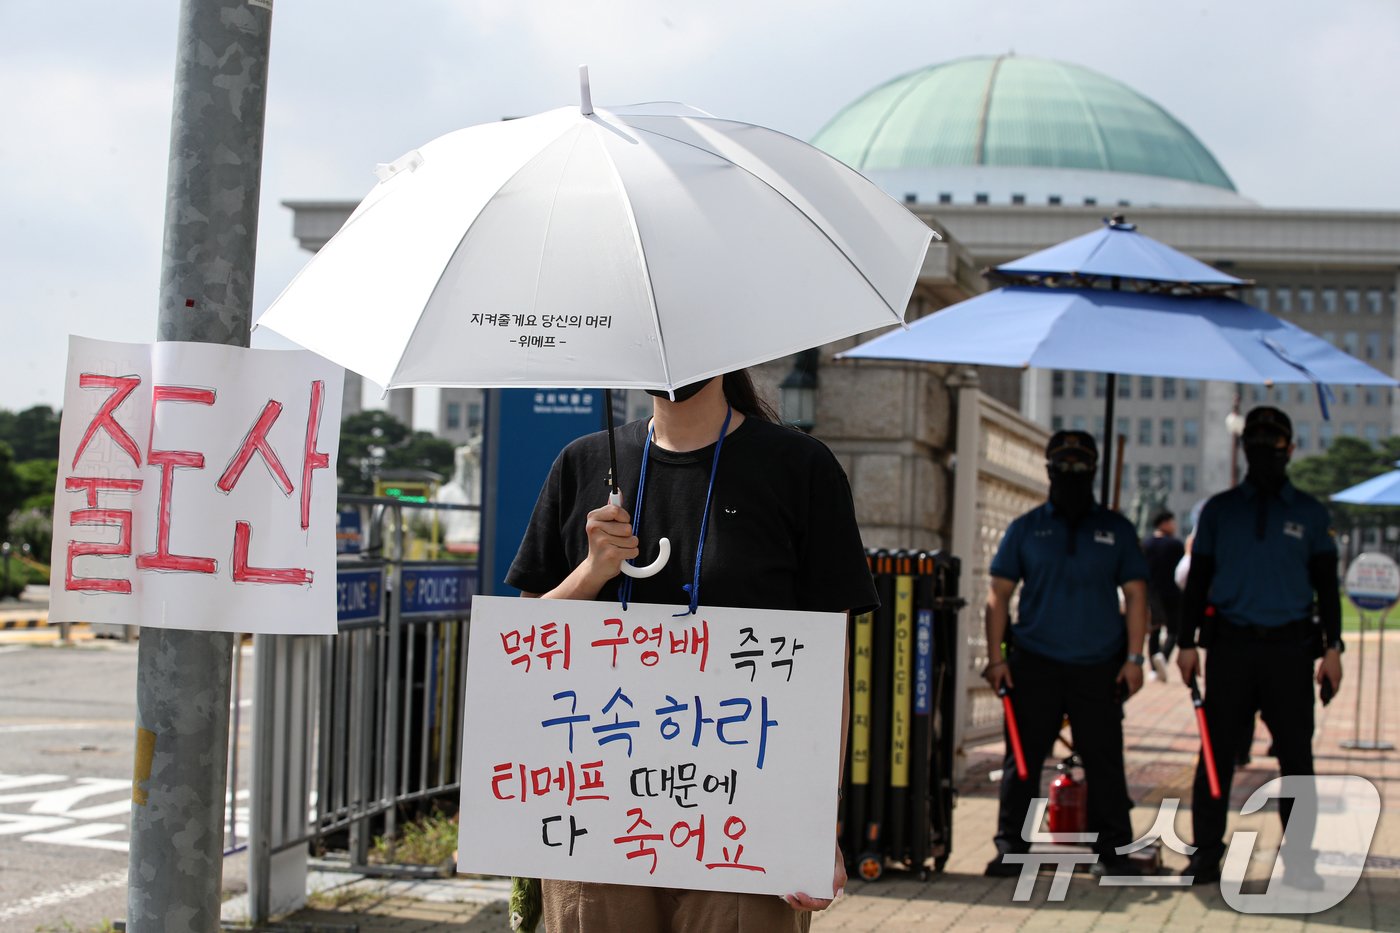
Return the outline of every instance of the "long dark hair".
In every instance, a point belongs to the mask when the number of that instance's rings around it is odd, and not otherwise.
[[[744,369],[724,374],[722,383],[723,393],[729,405],[746,416],[769,422],[778,423],[780,418],[771,405],[758,394],[748,370]]]

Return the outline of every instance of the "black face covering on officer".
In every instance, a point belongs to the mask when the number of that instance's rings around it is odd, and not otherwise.
[[[1061,462],[1049,464],[1049,475],[1050,485],[1049,500],[1057,512],[1062,514],[1072,523],[1077,523],[1092,507],[1094,503],[1093,486],[1094,474],[1092,467],[1082,472],[1063,471],[1065,467],[1081,465]]]
[[[1082,431],[1058,431],[1051,437],[1046,449],[1046,467],[1050,483],[1049,502],[1056,514],[1068,524],[1070,531],[1066,539],[1066,552],[1072,554],[1076,552],[1077,526],[1094,507],[1093,484],[1097,462],[1097,450],[1092,436]]]
[[[1247,440],[1243,446],[1248,467],[1246,479],[1264,492],[1275,493],[1282,487],[1287,478],[1287,467],[1289,460],[1289,451],[1286,442],[1280,444],[1281,439],[1266,435],[1260,438]]]

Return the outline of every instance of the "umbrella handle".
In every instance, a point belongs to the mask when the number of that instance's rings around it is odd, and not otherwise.
[[[671,551],[671,545],[668,538],[662,537],[658,543],[658,556],[652,563],[644,566],[638,566],[624,562],[620,568],[624,575],[634,578],[647,578],[656,574],[668,563]],[[621,493],[617,490],[609,492],[609,504],[621,507]]]

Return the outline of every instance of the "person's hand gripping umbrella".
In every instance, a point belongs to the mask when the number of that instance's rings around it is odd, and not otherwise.
[[[617,468],[617,460],[611,390],[605,389],[604,405],[607,428],[610,463],[607,481],[609,491],[608,504],[617,507],[622,507],[622,495],[620,487],[616,484]],[[653,576],[665,566],[669,559],[671,548],[669,538],[661,537],[658,543],[658,557],[651,563],[642,567],[624,562],[620,567],[621,572],[626,576],[639,579]]]
[[[1192,704],[1194,708],[1199,732],[1201,738],[1202,756],[1205,766],[1211,798],[1218,799],[1222,796],[1215,759],[1201,693],[1196,679],[1193,675],[1189,682]]]

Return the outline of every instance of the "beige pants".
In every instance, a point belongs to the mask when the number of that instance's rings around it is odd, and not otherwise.
[[[811,913],[795,911],[777,896],[544,880],[543,889],[545,933],[808,933]]]

